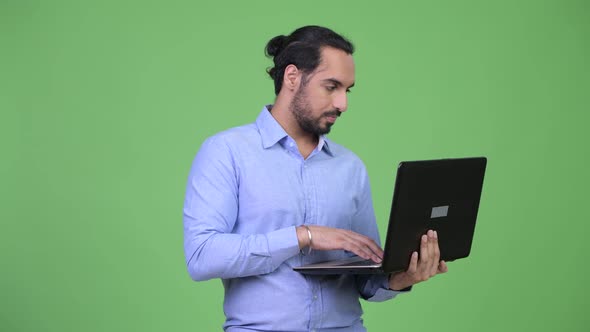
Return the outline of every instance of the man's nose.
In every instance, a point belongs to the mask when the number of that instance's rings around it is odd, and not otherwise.
[[[333,106],[341,112],[345,112],[347,109],[347,99],[348,97],[346,92],[341,92],[343,93],[338,93],[335,97],[333,102]]]

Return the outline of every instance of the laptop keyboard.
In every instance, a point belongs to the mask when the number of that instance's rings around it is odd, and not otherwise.
[[[347,263],[339,265],[340,266],[370,266],[379,264],[369,259],[367,260],[359,261],[355,262]]]

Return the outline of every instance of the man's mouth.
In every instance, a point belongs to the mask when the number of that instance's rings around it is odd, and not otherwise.
[[[340,116],[340,112],[328,112],[324,114],[329,122],[334,123],[339,116]]]
[[[333,123],[335,122],[338,116],[328,116],[326,117],[328,122]]]

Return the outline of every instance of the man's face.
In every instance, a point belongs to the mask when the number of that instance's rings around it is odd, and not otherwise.
[[[313,72],[303,76],[301,83],[291,102],[290,109],[302,130],[317,135],[327,134],[336,120],[347,108],[347,94],[355,81],[354,64],[352,56],[343,51],[327,47],[321,50],[321,63]]]

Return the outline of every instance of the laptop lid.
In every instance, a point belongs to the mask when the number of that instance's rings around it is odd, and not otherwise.
[[[419,251],[420,237],[430,229],[437,230],[441,255],[441,260],[451,261],[469,256],[471,249],[487,161],[485,157],[468,158],[401,162],[398,167],[390,217],[384,251],[383,270],[387,272],[399,271],[407,269],[412,251]]]

